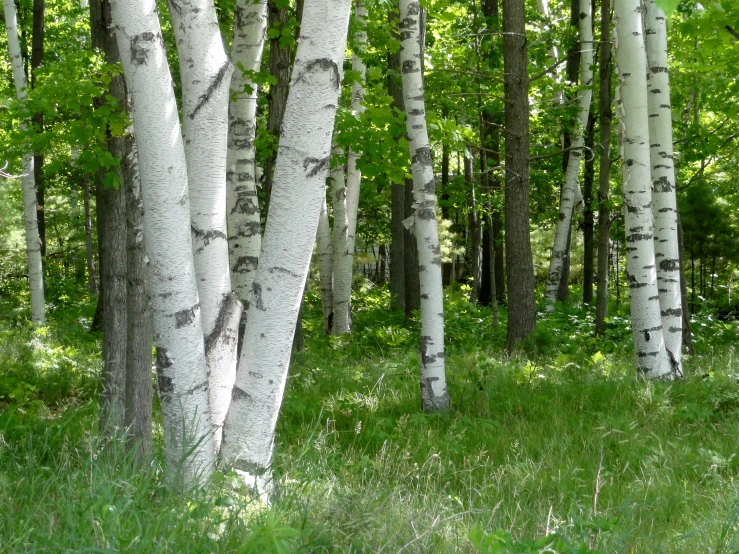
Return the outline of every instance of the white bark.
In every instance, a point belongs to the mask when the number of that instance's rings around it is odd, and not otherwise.
[[[316,240],[316,244],[319,263],[320,282],[323,318],[324,322],[324,330],[327,334],[331,333],[333,325],[333,246],[331,238],[331,231],[329,223],[327,207],[324,192],[324,197],[319,218]]]
[[[413,213],[408,223],[412,226],[417,241],[421,299],[421,330],[420,361],[421,399],[423,411],[444,411],[449,409],[449,397],[446,385],[445,371],[443,295],[441,265],[441,256],[436,217],[437,201],[429,140],[426,126],[424,93],[419,26],[421,7],[416,0],[400,0],[400,57],[403,95],[406,115],[406,129],[408,137],[414,188]]]
[[[349,332],[350,319],[349,314],[351,294],[353,257],[349,258],[349,264],[343,263],[347,260],[348,242],[347,196],[345,177],[344,154],[342,148],[334,147],[332,151],[332,168],[330,173],[331,179],[333,218],[333,276],[334,280],[333,299],[333,311],[332,334],[340,334]],[[337,314],[342,314],[342,323],[339,329]]]
[[[591,87],[593,79],[593,38],[591,4],[587,1],[581,1],[579,17],[580,59],[580,82],[578,127],[573,133],[571,145],[572,149],[569,153],[564,183],[560,200],[560,205],[545,292],[546,307],[547,311],[553,310],[568,252],[568,238],[575,204],[582,200],[579,183],[579,177],[584,131],[587,125],[592,97]]]
[[[34,161],[33,154],[29,153],[23,156],[22,193],[24,208],[24,220],[27,264],[28,268],[31,303],[31,312],[32,322],[37,325],[42,325],[46,324],[41,247],[38,229],[36,185],[34,175]],[[3,4],[7,35],[9,54],[17,96],[20,101],[26,97],[26,89],[27,85],[21,53],[17,24],[17,18],[14,0],[3,0]],[[22,128],[26,129],[26,122],[21,122]]]
[[[164,417],[167,476],[169,483],[190,485],[206,478],[213,471],[214,453],[210,419],[209,392],[200,309],[193,259],[186,160],[171,77],[154,0],[111,0],[112,18],[128,87],[133,100],[133,118],[136,131],[142,192],[145,210],[144,221],[146,247],[150,266],[150,296],[156,343],[156,364],[158,388]]]
[[[640,0],[618,0],[614,6],[616,53],[621,95],[620,116],[624,124],[623,151],[623,187],[625,214],[627,271],[630,293],[631,321],[638,369],[647,378],[668,377],[672,374],[665,346],[661,321],[653,236],[652,199],[650,180],[650,169],[647,88],[646,78],[647,70],[642,26]]]
[[[238,328],[242,308],[237,299],[228,296],[231,292],[226,215],[226,144],[227,140],[229,88],[233,67],[224,50],[213,0],[168,0],[178,50],[183,94],[183,134],[187,164],[194,263],[200,304],[210,391],[210,408],[215,450],[219,450],[223,421],[229,405],[229,394],[235,378],[237,358]],[[231,325],[236,317],[235,336]]]
[[[251,287],[258,263],[261,246],[261,231],[260,214],[257,195],[257,183],[254,140],[256,135],[258,90],[256,85],[244,77],[244,71],[260,71],[267,24],[266,1],[237,0],[234,22],[234,34],[232,46],[232,61],[236,67],[231,80],[231,90],[232,98],[229,110],[227,177],[227,210],[229,253],[232,288],[242,301],[246,314],[251,296]],[[246,87],[251,87],[251,92],[246,91]]]
[[[343,334],[351,332],[351,284],[354,262],[355,242],[361,179],[361,173],[357,167],[357,162],[361,155],[351,148],[348,153],[346,192],[346,215],[347,227],[346,248],[341,252],[338,260],[339,270],[336,275],[336,280],[342,281],[335,291],[334,326],[335,334]],[[359,73],[360,78],[352,83],[352,109],[355,116],[364,112],[362,102],[365,94],[364,83],[366,76],[366,66],[359,55],[366,45],[367,35],[364,28],[367,11],[361,0],[357,0],[355,7],[355,21],[359,28],[354,38],[355,49],[361,50],[352,54],[352,70]]]
[[[651,172],[654,227],[654,243],[663,332],[667,351],[675,376],[682,377],[681,355],[682,345],[682,313],[678,240],[677,207],[676,199],[669,75],[668,68],[666,19],[664,13],[653,0],[645,0],[645,30],[647,59],[649,71],[647,75]]]
[[[319,216],[325,196],[325,180],[329,171],[332,133],[340,88],[340,76],[346,42],[347,28],[351,4],[350,0],[309,0],[305,3],[300,35],[279,145],[268,218],[263,240],[262,254],[253,285],[253,294],[232,400],[225,423],[221,457],[243,473],[244,480],[261,488],[268,482],[277,420],[286,381],[294,332],[317,230]]]

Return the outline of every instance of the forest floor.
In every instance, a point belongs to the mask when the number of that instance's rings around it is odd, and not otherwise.
[[[449,415],[423,415],[419,410],[417,323],[408,325],[391,309],[387,291],[365,285],[355,296],[354,336],[328,337],[321,335],[320,303],[314,292],[307,293],[304,351],[294,357],[278,429],[275,466],[276,496],[269,507],[242,491],[235,475],[218,473],[210,487],[183,495],[164,488],[161,422],[155,422],[156,460],[149,468],[135,469],[119,442],[102,440],[97,431],[100,338],[88,332],[94,304],[63,299],[50,312],[50,326],[33,331],[17,301],[0,300],[0,552],[390,552],[727,553],[739,550],[739,391],[736,356],[737,324],[718,321],[707,312],[693,320],[698,353],[686,361],[685,381],[672,383],[636,380],[626,305],[610,321],[606,338],[593,338],[592,313],[567,307],[541,318],[536,335],[513,358],[504,356],[505,329],[492,329],[490,309],[470,305],[458,288],[447,291],[447,372],[453,408]]]

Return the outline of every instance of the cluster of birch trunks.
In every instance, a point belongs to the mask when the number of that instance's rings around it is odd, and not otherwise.
[[[128,144],[115,146],[126,161],[122,198],[130,198],[129,214],[143,212],[143,221],[128,222],[130,250],[145,242],[146,255],[128,259],[128,274],[146,285],[156,349],[157,386],[165,422],[165,451],[170,482],[190,484],[205,480],[219,462],[240,472],[246,482],[263,490],[268,488],[276,424],[285,387],[295,329],[314,245],[318,250],[325,330],[336,335],[351,331],[351,287],[361,175],[357,164],[362,147],[343,152],[331,143],[343,74],[351,0],[305,0],[274,167],[265,229],[261,225],[254,146],[259,88],[247,76],[260,70],[268,20],[266,1],[237,0],[230,56],[225,50],[213,0],[169,0],[169,5],[180,63],[182,125],[154,0],[98,0],[90,4],[103,32],[100,45],[110,63],[122,61],[125,79],[117,93],[133,115]],[[619,72],[618,105],[623,165],[627,263],[637,364],[645,376],[680,376],[681,312],[665,18],[653,1],[617,0],[615,7],[615,44]],[[400,0],[399,34],[403,100],[413,182],[412,215],[404,221],[416,239],[421,302],[420,375],[422,408],[427,412],[450,409],[445,374],[442,268],[432,154],[426,126],[422,50],[422,9],[417,1]],[[524,110],[506,109],[506,235],[523,237],[524,248],[509,251],[509,277],[520,268],[533,278],[509,280],[511,300],[526,297],[523,309],[511,309],[510,326],[518,319],[534,322],[533,277],[528,229],[528,159],[518,151],[528,152],[526,80],[506,67],[506,94]],[[150,353],[138,361],[140,380],[132,379],[123,360],[136,358],[126,348],[115,356],[104,342],[103,414],[117,425],[127,427],[139,443],[151,440],[151,395],[136,389],[136,382],[146,382]],[[560,281],[573,209],[576,204],[583,138],[581,130],[573,136],[545,296],[550,309]],[[36,216],[36,196],[30,155],[24,158],[23,192],[33,321],[44,324],[43,279]],[[589,2],[580,2],[581,69],[580,128],[585,128],[591,104],[593,32]],[[505,62],[525,69],[523,1],[504,1]],[[353,10],[357,25],[351,69],[360,77],[352,83],[352,110],[362,113],[366,8],[357,0]],[[26,93],[13,0],[3,0],[11,60],[19,99]],[[138,320],[131,298],[143,296],[138,288],[128,294],[129,335]],[[332,230],[326,198],[326,180],[331,181]],[[517,339],[534,329],[527,322]],[[551,49],[552,62],[557,65],[557,50]],[[114,326],[105,328],[108,341]]]

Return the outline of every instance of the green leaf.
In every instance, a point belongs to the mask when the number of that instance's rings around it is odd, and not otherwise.
[[[679,3],[679,0],[656,0],[657,6],[662,9],[667,17],[669,18],[676,9]]]

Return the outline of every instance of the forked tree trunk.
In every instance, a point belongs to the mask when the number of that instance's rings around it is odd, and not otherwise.
[[[599,107],[600,129],[599,143],[600,151],[598,201],[598,235],[596,312],[595,323],[596,333],[601,334],[605,333],[605,317],[607,313],[608,295],[610,222],[609,196],[610,190],[610,169],[611,161],[610,154],[612,109],[611,104],[611,41],[610,37],[611,21],[610,0],[602,0],[601,7],[601,21],[600,26],[601,34],[601,51],[599,71]]]
[[[535,328],[535,286],[530,237],[529,198],[529,124],[527,54],[525,22],[525,2],[521,0],[503,0],[503,34],[505,114],[505,240],[506,268],[508,288],[508,308],[507,343],[509,351],[520,341],[532,333]]]
[[[186,61],[180,67],[183,94],[183,135],[186,157],[194,262],[205,343],[205,351],[209,377],[210,407],[214,445],[217,453],[220,446],[223,421],[227,412],[236,371],[239,322],[243,306],[231,289],[226,213],[226,172],[229,90],[233,67],[224,50],[213,0],[168,0],[180,60]]]
[[[423,65],[421,45],[423,40],[419,33],[421,14],[421,8],[418,2],[410,0],[400,0],[400,59],[407,132],[413,177],[414,211],[409,223],[414,232],[417,243],[421,299],[421,329],[420,362],[421,404],[424,412],[447,411],[450,403],[445,374],[443,293],[441,269],[441,256],[436,217],[436,206],[435,181],[426,124],[423,88]]]
[[[654,220],[654,244],[660,307],[665,344],[675,377],[682,377],[681,353],[682,349],[682,305],[680,289],[680,257],[678,243],[678,229],[670,95],[670,87],[668,67],[666,18],[664,13],[653,0],[646,0],[643,5],[646,10],[644,19],[647,60],[649,72],[647,76],[652,194],[652,212]]]
[[[345,49],[351,0],[310,0],[305,4],[298,47],[280,140],[269,213],[263,240],[262,255],[253,286],[254,293],[249,309],[245,337],[231,403],[225,423],[221,455],[225,462],[240,471],[245,481],[263,491],[268,484],[277,420],[286,382],[294,331],[316,234],[331,157],[331,140],[340,89],[341,66]]]
[[[319,217],[316,241],[316,245],[319,263],[321,297],[324,328],[325,334],[331,334],[333,325],[333,246],[331,238],[331,231],[328,216],[328,212],[324,193],[324,197]]]
[[[238,296],[244,307],[243,319],[246,314],[251,296],[251,287],[258,263],[261,246],[261,229],[259,205],[257,195],[257,182],[254,141],[256,132],[258,87],[244,75],[244,71],[260,71],[266,32],[266,1],[254,2],[247,0],[237,0],[234,22],[234,33],[231,55],[235,68],[231,81],[232,98],[229,109],[229,119],[227,165],[227,214],[229,253],[232,289]]]
[[[33,323],[37,325],[42,325],[46,323],[41,248],[38,229],[36,188],[35,184],[33,156],[29,153],[23,157],[22,195],[24,207],[24,220],[27,260],[31,301],[31,315]],[[10,61],[12,68],[17,96],[19,100],[25,99],[27,83],[22,60],[18,31],[15,5],[14,0],[3,0],[4,11]],[[28,124],[23,122],[24,128]]]
[[[569,152],[564,184],[562,191],[558,218],[546,285],[545,298],[547,311],[553,310],[569,250],[568,244],[570,240],[572,215],[577,193],[580,165],[584,140],[584,131],[587,125],[592,95],[591,85],[593,78],[592,66],[593,60],[593,39],[591,6],[589,1],[581,0],[579,18],[580,72],[581,89],[579,97],[578,129],[573,132],[571,147],[574,149]]]
[[[347,156],[346,205],[346,248],[337,252],[339,257],[336,261],[338,271],[335,275],[336,289],[334,295],[334,326],[335,334],[343,334],[351,332],[351,283],[353,271],[357,221],[361,178],[361,173],[357,167],[357,162],[361,154],[350,148]],[[359,80],[352,83],[352,110],[355,116],[365,112],[362,103],[364,96],[364,83],[366,71],[366,67],[359,55],[366,44],[367,36],[364,28],[367,11],[360,0],[356,0],[354,21],[359,27],[354,38],[354,48],[360,52],[355,51],[352,56],[352,71],[359,73]]]
[[[650,182],[650,171],[647,87],[646,79],[647,68],[642,26],[640,0],[618,0],[615,4],[616,57],[619,74],[621,95],[620,116],[624,124],[623,151],[623,191],[624,195],[627,271],[630,293],[631,321],[638,368],[641,374],[647,378],[671,377],[672,373],[664,341],[661,321],[653,236],[652,210],[652,196]]]
[[[147,255],[150,266],[150,294],[156,343],[156,364],[158,388],[164,417],[167,478],[171,485],[191,485],[208,477],[214,468],[214,454],[210,415],[207,371],[199,302],[193,260],[186,160],[171,77],[154,0],[112,0],[112,13],[119,49],[127,54],[122,59],[127,84],[133,99],[133,118],[137,134],[142,193],[145,209],[144,221]]]

